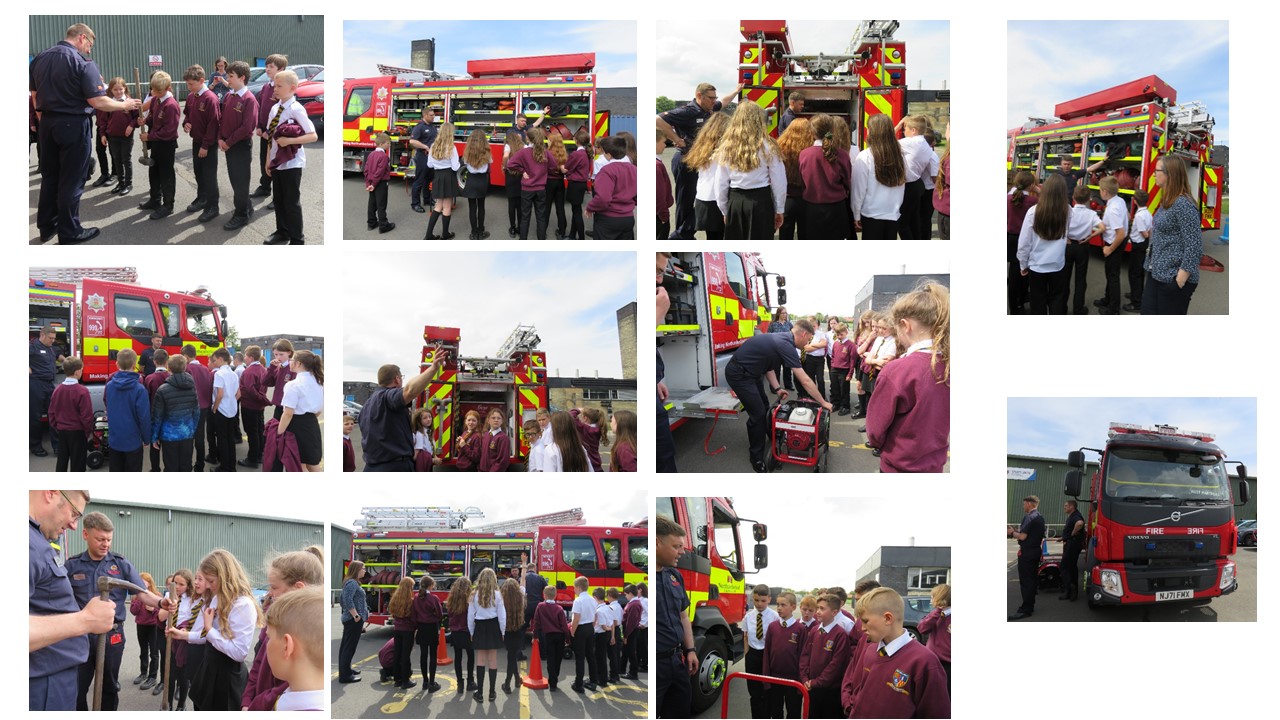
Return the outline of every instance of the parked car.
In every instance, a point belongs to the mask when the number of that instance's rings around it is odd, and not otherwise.
[[[1257,546],[1257,520],[1246,520],[1240,522],[1237,527],[1237,535],[1238,545],[1243,546]]]
[[[351,414],[357,423],[359,420],[362,409],[362,405],[353,401],[348,400],[344,400],[343,407],[344,415]]]
[[[300,83],[295,96],[298,101],[304,108],[315,127],[317,134],[322,137],[324,133],[324,74],[323,69],[311,79]]]
[[[917,642],[924,642],[929,635],[920,633],[917,629],[918,622],[931,612],[933,608],[930,595],[910,596],[904,597],[904,627]]]
[[[286,68],[298,74],[300,86],[305,81],[312,80],[318,74],[324,70],[324,66],[317,64],[299,64],[297,65],[290,65]],[[256,95],[267,80],[265,67],[255,67],[250,69],[250,74],[247,87]]]

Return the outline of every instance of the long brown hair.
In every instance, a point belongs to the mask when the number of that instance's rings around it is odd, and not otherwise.
[[[842,116],[832,116],[832,141],[837,150],[847,153],[851,150],[852,144],[852,132],[849,124]]]
[[[543,163],[546,159],[545,135],[539,128],[533,127],[528,129],[526,133],[528,146],[532,147],[532,152],[533,158],[536,163]]]
[[[465,577],[459,577],[453,582],[446,600],[446,610],[450,615],[454,615],[467,612],[467,608],[470,598],[472,586],[470,580]]]
[[[894,135],[892,121],[887,115],[875,115],[870,118],[867,125],[867,145],[872,154],[876,180],[880,184],[890,188],[904,185],[906,181],[905,163],[900,146]]]
[[[815,141],[821,141],[823,154],[827,162],[832,162],[836,154],[837,148],[834,141],[832,116],[824,113],[819,113],[811,117],[811,127]]]
[[[1165,181],[1161,186],[1162,196],[1159,205],[1160,209],[1167,209],[1171,207],[1176,199],[1181,196],[1192,197],[1187,177],[1187,169],[1185,161],[1180,157],[1172,155],[1164,155],[1158,158],[1157,163],[1164,162],[1165,176]]]
[[[913,291],[899,298],[892,307],[891,313],[895,327],[900,319],[911,319],[929,328],[933,342],[930,363],[931,371],[937,383],[947,382],[949,378],[949,294],[947,287],[930,280],[923,282]],[[939,363],[942,367],[939,373]]]
[[[556,446],[561,456],[563,472],[588,472],[588,462],[573,421],[569,413],[562,411],[552,412],[551,419],[552,441]]]
[[[483,131],[478,129],[471,132],[465,147],[463,161],[469,166],[478,168],[491,163],[491,154],[488,139]]]
[[[951,142],[949,138],[949,121],[947,127],[947,143],[943,153],[939,160],[939,170],[935,180],[935,192],[936,196],[941,197],[946,190],[949,189],[949,178],[946,173],[947,163],[951,147]]]
[[[409,576],[401,579],[389,602],[388,611],[392,617],[405,618],[409,616],[412,610],[412,604],[414,580]]]
[[[311,373],[317,383],[323,386],[324,382],[323,369],[323,361],[321,357],[313,352],[308,350],[300,350],[293,355],[292,359],[297,361],[307,372]]]
[[[760,166],[763,151],[766,163],[770,152],[778,153],[776,142],[767,134],[764,110],[754,102],[739,103],[730,121],[717,151],[717,161],[729,168],[741,172],[750,172]]]
[[[548,146],[548,152],[557,166],[562,166],[567,160],[568,154],[563,141],[563,137],[558,133],[551,133],[549,137]]]
[[[723,112],[715,112],[708,118],[699,132],[692,146],[684,156],[682,161],[685,166],[697,171],[705,170],[711,163],[721,140],[729,123],[729,116]]]
[[[804,118],[797,118],[791,122],[777,142],[786,170],[788,181],[793,184],[800,184],[798,159],[801,151],[808,147],[812,146],[816,138],[815,131],[808,120]]]
[[[505,143],[507,150],[506,154],[503,159],[503,164],[504,172],[506,169],[506,163],[509,157],[525,147],[526,143],[524,138],[519,134],[515,132],[507,132],[505,136]]]
[[[1038,204],[1034,210],[1033,230],[1040,239],[1046,241],[1055,241],[1065,238],[1070,210],[1070,202],[1064,178],[1059,174],[1049,175],[1042,187]]]
[[[507,615],[505,626],[508,633],[517,630],[523,625],[525,605],[518,581],[513,578],[507,578],[501,585],[500,591]]]
[[[617,429],[612,445],[610,460],[610,470],[616,472],[621,470],[618,459],[618,449],[623,446],[629,446],[635,453],[637,438],[637,417],[634,412],[627,410],[618,410],[614,412]]]
[[[1025,202],[1025,193],[1034,185],[1035,179],[1033,174],[1025,170],[1019,172],[1014,176],[1013,183],[1013,193],[1009,201],[1016,207],[1020,207]]]
[[[347,580],[356,580],[358,583],[365,566],[363,561],[356,560],[349,563],[344,578],[344,582]]]
[[[230,640],[234,635],[229,622],[229,614],[235,602],[241,597],[248,597],[256,613],[255,627],[260,627],[262,623],[262,609],[252,595],[252,588],[243,567],[237,558],[227,550],[219,548],[208,553],[202,560],[198,568],[199,572],[207,578],[216,579],[218,586],[216,594],[218,605],[216,612],[216,621],[223,636]]]
[[[491,567],[486,567],[480,573],[475,584],[475,598],[478,605],[483,608],[487,608],[495,606],[494,596],[498,590],[498,585],[495,571]]]

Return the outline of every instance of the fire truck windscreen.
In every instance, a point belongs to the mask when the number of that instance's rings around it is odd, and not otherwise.
[[[1187,501],[1215,503],[1229,503],[1231,499],[1227,472],[1221,459],[1214,456],[1197,453],[1145,448],[1120,447],[1111,449],[1107,459],[1105,492],[1107,497],[1128,502],[1159,501]]]

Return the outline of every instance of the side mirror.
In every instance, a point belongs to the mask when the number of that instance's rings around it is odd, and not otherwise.
[[[1069,452],[1067,463],[1069,467],[1083,469],[1085,466],[1084,453],[1078,450]]]
[[[1241,480],[1239,484],[1239,491],[1238,495],[1240,499],[1240,504],[1244,504],[1248,503],[1251,497],[1250,488],[1246,480]]]
[[[767,540],[767,526],[762,523],[755,523],[753,526],[753,537],[756,543],[760,543]]]
[[[768,564],[768,546],[761,544],[757,544],[754,549],[754,563],[757,570],[767,568]]]
[[[1064,494],[1068,496],[1075,497],[1079,497],[1082,480],[1082,473],[1078,470],[1073,470],[1066,473],[1064,485]]]
[[[785,306],[787,303],[787,294],[785,290],[781,288],[780,284],[777,294],[777,304],[780,306]]]
[[[1246,467],[1243,463],[1239,463],[1237,467],[1236,473],[1241,481],[1247,480],[1248,476],[1248,472]]]

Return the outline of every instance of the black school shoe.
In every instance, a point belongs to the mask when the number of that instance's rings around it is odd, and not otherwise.
[[[197,199],[187,206],[185,210],[188,214],[199,210],[203,210],[206,205],[206,201],[201,200]]]
[[[160,208],[162,205],[162,200],[158,197],[152,197],[137,206],[139,210],[154,210]]]
[[[93,183],[91,187],[101,187],[106,185],[110,183],[112,178],[108,175],[101,175],[98,180]]]
[[[70,236],[59,236],[58,245],[69,245],[82,243],[91,240],[100,234],[100,229],[95,226],[90,228],[83,228],[78,234]]]
[[[173,214],[174,210],[172,205],[162,205],[147,217],[151,220],[160,220]]]
[[[249,197],[270,197],[272,193],[270,186],[259,185]]]
[[[262,245],[271,245],[286,244],[290,241],[287,235],[278,231],[271,233],[263,242]]]
[[[1131,303],[1127,303],[1122,306],[1122,310],[1126,312],[1132,313],[1136,313],[1140,314],[1142,309],[1140,304]]]
[[[395,229],[396,225],[394,222],[389,222],[385,224],[377,227],[380,234],[384,234],[390,232]]]
[[[223,229],[229,231],[234,231],[246,226],[248,222],[247,217],[232,214],[234,215],[223,225]]]

